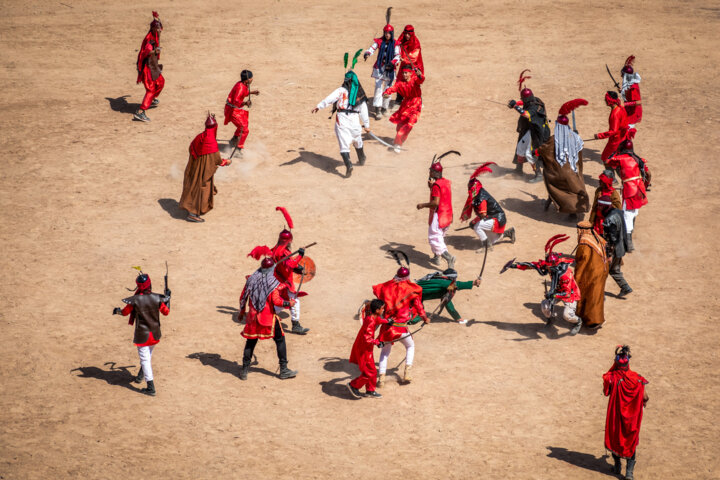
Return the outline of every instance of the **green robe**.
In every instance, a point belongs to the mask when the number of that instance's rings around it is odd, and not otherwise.
[[[417,283],[422,289],[422,301],[440,299],[447,293],[448,286],[451,284],[451,281],[446,279],[432,279],[430,280],[418,281]],[[455,308],[451,300],[446,305],[447,310],[456,322],[462,318]],[[463,290],[472,289],[473,285],[473,281],[456,281],[457,290]]]

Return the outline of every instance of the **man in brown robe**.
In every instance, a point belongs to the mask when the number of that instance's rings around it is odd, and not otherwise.
[[[544,182],[548,191],[549,197],[545,206],[546,210],[553,202],[561,213],[568,213],[573,217],[580,216],[589,210],[589,198],[584,184],[582,150],[584,145],[582,140],[578,134],[569,128],[567,115],[579,106],[588,104],[584,99],[577,99],[565,103],[561,108],[557,117],[553,136],[536,150],[535,154],[541,158],[544,166],[543,172]]]
[[[599,178],[600,182],[594,194],[594,200],[590,212],[589,221],[597,233],[603,235],[603,219],[604,221],[603,209],[607,206],[617,209],[622,209],[622,200],[619,192],[613,186],[615,179],[615,175],[612,170],[606,169],[600,174]],[[599,199],[606,196],[610,198],[610,205]]]
[[[576,255],[575,279],[580,289],[581,295],[577,309],[577,315],[582,318],[583,326],[593,329],[599,328],[604,322],[604,300],[606,280],[609,272],[609,264],[606,252],[606,241],[594,231],[593,226],[590,222],[584,221],[577,224],[578,240]]]
[[[187,221],[199,223],[205,221],[200,216],[210,211],[214,206],[213,197],[218,192],[214,184],[214,175],[218,167],[232,164],[230,159],[221,159],[216,139],[217,125],[214,115],[208,115],[205,124],[205,131],[197,135],[189,147],[189,159],[184,174],[183,190],[179,204],[180,207],[188,211]]]

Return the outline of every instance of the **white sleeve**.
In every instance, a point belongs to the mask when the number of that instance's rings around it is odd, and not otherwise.
[[[373,43],[370,47],[365,53],[372,55],[378,47],[377,43],[375,42],[373,42]]]
[[[318,109],[323,109],[333,104],[341,98],[341,94],[344,87],[339,87],[334,91],[327,97],[316,105]]]
[[[400,46],[397,44],[396,43],[394,51],[395,55],[393,59],[393,60],[397,65],[400,61],[400,51],[401,53]]]
[[[362,124],[364,128],[368,129],[370,128],[367,101],[363,101],[360,107],[359,112],[360,119]]]

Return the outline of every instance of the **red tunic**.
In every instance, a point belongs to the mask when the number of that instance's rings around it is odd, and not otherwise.
[[[247,339],[267,339],[272,338],[275,334],[274,328],[276,324],[274,306],[282,306],[285,301],[282,294],[286,287],[282,283],[272,291],[267,300],[263,309],[258,312],[251,301],[246,301],[249,307],[248,312],[245,316],[246,324],[241,335]],[[245,292],[245,287],[240,297],[241,299]],[[241,310],[244,310],[245,306],[241,304]],[[285,332],[280,332],[283,336]]]
[[[635,83],[628,88],[625,92],[625,97],[626,101],[624,103],[626,113],[629,124],[635,124],[641,122],[642,118],[642,105],[637,105],[636,102],[641,101],[641,96],[639,86],[639,84]]]
[[[231,120],[233,116],[238,116],[242,115],[241,112],[247,112],[241,108],[234,108],[227,103],[230,103],[236,107],[240,107],[245,100],[245,99],[249,94],[249,89],[247,85],[242,82],[237,82],[228,95],[224,111],[224,125],[227,125]]]
[[[398,40],[396,41],[396,45],[400,47],[401,62],[400,63],[400,71],[402,71],[402,67],[409,64],[419,69],[424,75],[424,65],[422,57],[421,46],[419,41],[413,31],[411,39],[405,42]]]
[[[572,269],[568,267],[567,271],[560,277],[556,289],[556,297],[566,303],[570,303],[579,301],[581,297],[579,288],[575,280]],[[560,261],[568,263],[572,263],[572,261],[564,258]]]
[[[379,343],[375,338],[375,331],[378,326],[382,324],[387,324],[387,320],[379,316],[363,313],[363,324],[357,335],[350,354],[349,362],[360,365],[361,371],[364,371],[363,365],[370,362],[374,364],[373,351],[373,347]]]
[[[608,372],[603,375],[603,385],[604,395],[609,397],[606,420],[605,439],[605,447],[616,455],[628,459],[634,455],[639,439],[639,435],[643,414],[643,405],[644,389],[648,381],[632,370],[619,368],[615,363]]]
[[[440,178],[435,181],[431,188],[430,201],[434,198],[439,198],[439,203],[437,209],[430,208],[428,223],[432,225],[432,219],[435,212],[437,211],[438,215],[438,224],[441,229],[448,227],[452,223],[453,217],[451,186],[451,181],[444,178]]]
[[[639,208],[648,203],[648,199],[646,193],[646,187],[641,174],[639,165],[636,159],[627,153],[610,158],[607,165],[613,169],[619,169],[623,185],[622,194],[626,210],[631,210]]]
[[[143,63],[145,59],[153,49],[159,46],[159,34],[155,35],[152,31],[149,31],[144,38],[142,42],[141,47],[138,54],[137,62],[137,66],[138,74],[137,83],[143,82]],[[155,47],[150,44],[151,39],[154,43]],[[158,54],[158,60],[160,55]]]
[[[404,323],[418,315],[426,319],[426,314],[422,302],[422,287],[409,280],[398,280],[394,279],[389,281],[372,287],[374,295],[386,303],[386,317],[394,317],[395,322]],[[409,332],[407,327],[393,325],[389,326],[386,324],[381,326],[378,340],[385,342],[393,342]]]
[[[389,95],[396,92],[400,94],[403,98],[400,108],[390,117],[390,122],[395,124],[406,123],[413,126],[417,121],[421,112],[422,106],[422,93],[420,85],[424,82],[424,77],[419,77],[413,73],[408,82],[397,82],[392,86],[385,90],[384,95]]]
[[[276,266],[275,271],[275,277],[281,282],[287,286],[286,295],[290,293],[296,293],[294,282],[293,269],[297,267],[301,258],[298,254],[294,257],[288,258]],[[271,249],[272,251],[272,259],[276,262],[282,258],[287,256],[292,253],[287,247],[286,243],[281,242]]]
[[[601,155],[603,162],[606,162],[609,157],[612,153],[616,152],[621,143],[626,140],[628,132],[628,121],[626,112],[621,106],[614,106],[610,112],[609,121],[609,130],[597,134],[597,138],[601,139],[608,138],[607,144]]]

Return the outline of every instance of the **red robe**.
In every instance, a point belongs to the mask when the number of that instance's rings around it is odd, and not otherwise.
[[[609,130],[597,134],[597,138],[601,139],[608,138],[606,146],[601,155],[603,163],[607,162],[609,156],[617,151],[621,143],[627,139],[628,131],[628,122],[627,115],[624,109],[618,105],[616,105],[611,110],[609,118]]]
[[[240,137],[237,144],[238,148],[243,148],[246,139],[249,133],[249,112],[246,108],[235,108],[241,106],[249,94],[249,87],[242,82],[237,82],[227,97],[226,104],[224,108],[224,126],[231,122],[236,126],[236,130],[233,136]]]
[[[358,365],[362,374],[351,382],[351,386],[358,389],[366,386],[367,391],[374,391],[377,381],[377,370],[375,366],[373,351],[374,346],[380,342],[375,339],[375,331],[378,325],[383,324],[387,324],[387,320],[379,316],[370,314],[364,311],[363,314],[363,324],[357,335],[351,351],[349,361]]]
[[[628,154],[617,155],[609,159],[607,165],[614,170],[619,169],[623,185],[622,194],[626,210],[632,210],[642,207],[648,203],[646,192],[646,187],[641,174],[639,165],[636,159],[632,156]]]
[[[275,321],[275,313],[274,306],[283,306],[285,301],[283,294],[286,287],[281,282],[271,293],[267,299],[264,308],[258,312],[250,299],[247,303],[249,307],[248,312],[245,316],[246,323],[241,335],[247,339],[267,339],[272,338],[275,334],[275,326],[278,322]],[[241,311],[244,311],[246,305],[241,305]],[[240,298],[244,297],[246,285]],[[284,336],[284,331],[280,334]]]
[[[556,298],[566,303],[570,303],[581,300],[580,290],[575,280],[572,269],[568,267],[567,271],[560,277],[556,289]],[[572,263],[572,260],[563,258],[560,262]]]
[[[424,82],[425,76],[419,77],[413,73],[408,82],[397,82],[392,86],[385,90],[384,95],[389,95],[398,92],[403,98],[400,108],[389,118],[390,122],[397,124],[405,123],[411,126],[417,122],[422,108],[422,93],[420,85]]]
[[[149,54],[155,47],[159,47],[159,34],[155,35],[151,29],[146,35],[143,40],[138,54],[137,63],[137,68],[138,72],[137,83],[143,82],[143,63],[145,59]],[[150,43],[151,39],[154,42],[155,46],[154,48]],[[158,60],[160,54],[158,52]]]
[[[275,277],[282,283],[286,285],[287,289],[285,295],[293,294],[297,293],[295,287],[294,280],[293,269],[297,267],[300,261],[301,257],[297,255],[294,257],[288,258],[276,266],[275,271]],[[272,248],[272,257],[275,262],[292,253],[287,247],[287,243],[283,242],[279,242],[276,246]]]
[[[440,178],[435,181],[431,188],[430,201],[434,198],[439,198],[439,203],[437,209],[431,208],[429,214],[428,224],[432,224],[433,215],[437,210],[438,218],[438,226],[443,229],[449,226],[453,220],[451,181],[444,178]]]
[[[386,317],[394,317],[395,322],[404,323],[418,315],[426,319],[426,314],[422,302],[422,288],[415,283],[409,280],[398,280],[394,279],[389,281],[372,287],[374,295],[386,303]],[[393,342],[409,332],[408,327],[393,325],[392,327],[386,324],[381,326],[378,340],[385,342]]]
[[[411,39],[403,43],[400,39],[395,42],[400,48],[401,61],[400,64],[400,70],[401,72],[404,65],[411,65],[419,69],[424,74],[424,65],[422,57],[421,45],[413,31]]]
[[[642,105],[637,105],[636,102],[641,101],[641,96],[638,82],[628,88],[625,92],[625,97],[626,101],[624,103],[626,113],[629,124],[635,124],[641,122],[642,118]]]
[[[639,440],[639,435],[643,414],[643,405],[644,389],[648,381],[632,370],[620,368],[615,363],[607,373],[603,375],[603,387],[604,395],[609,397],[607,412],[605,434],[605,447],[616,455],[625,458],[629,458],[633,456]]]

